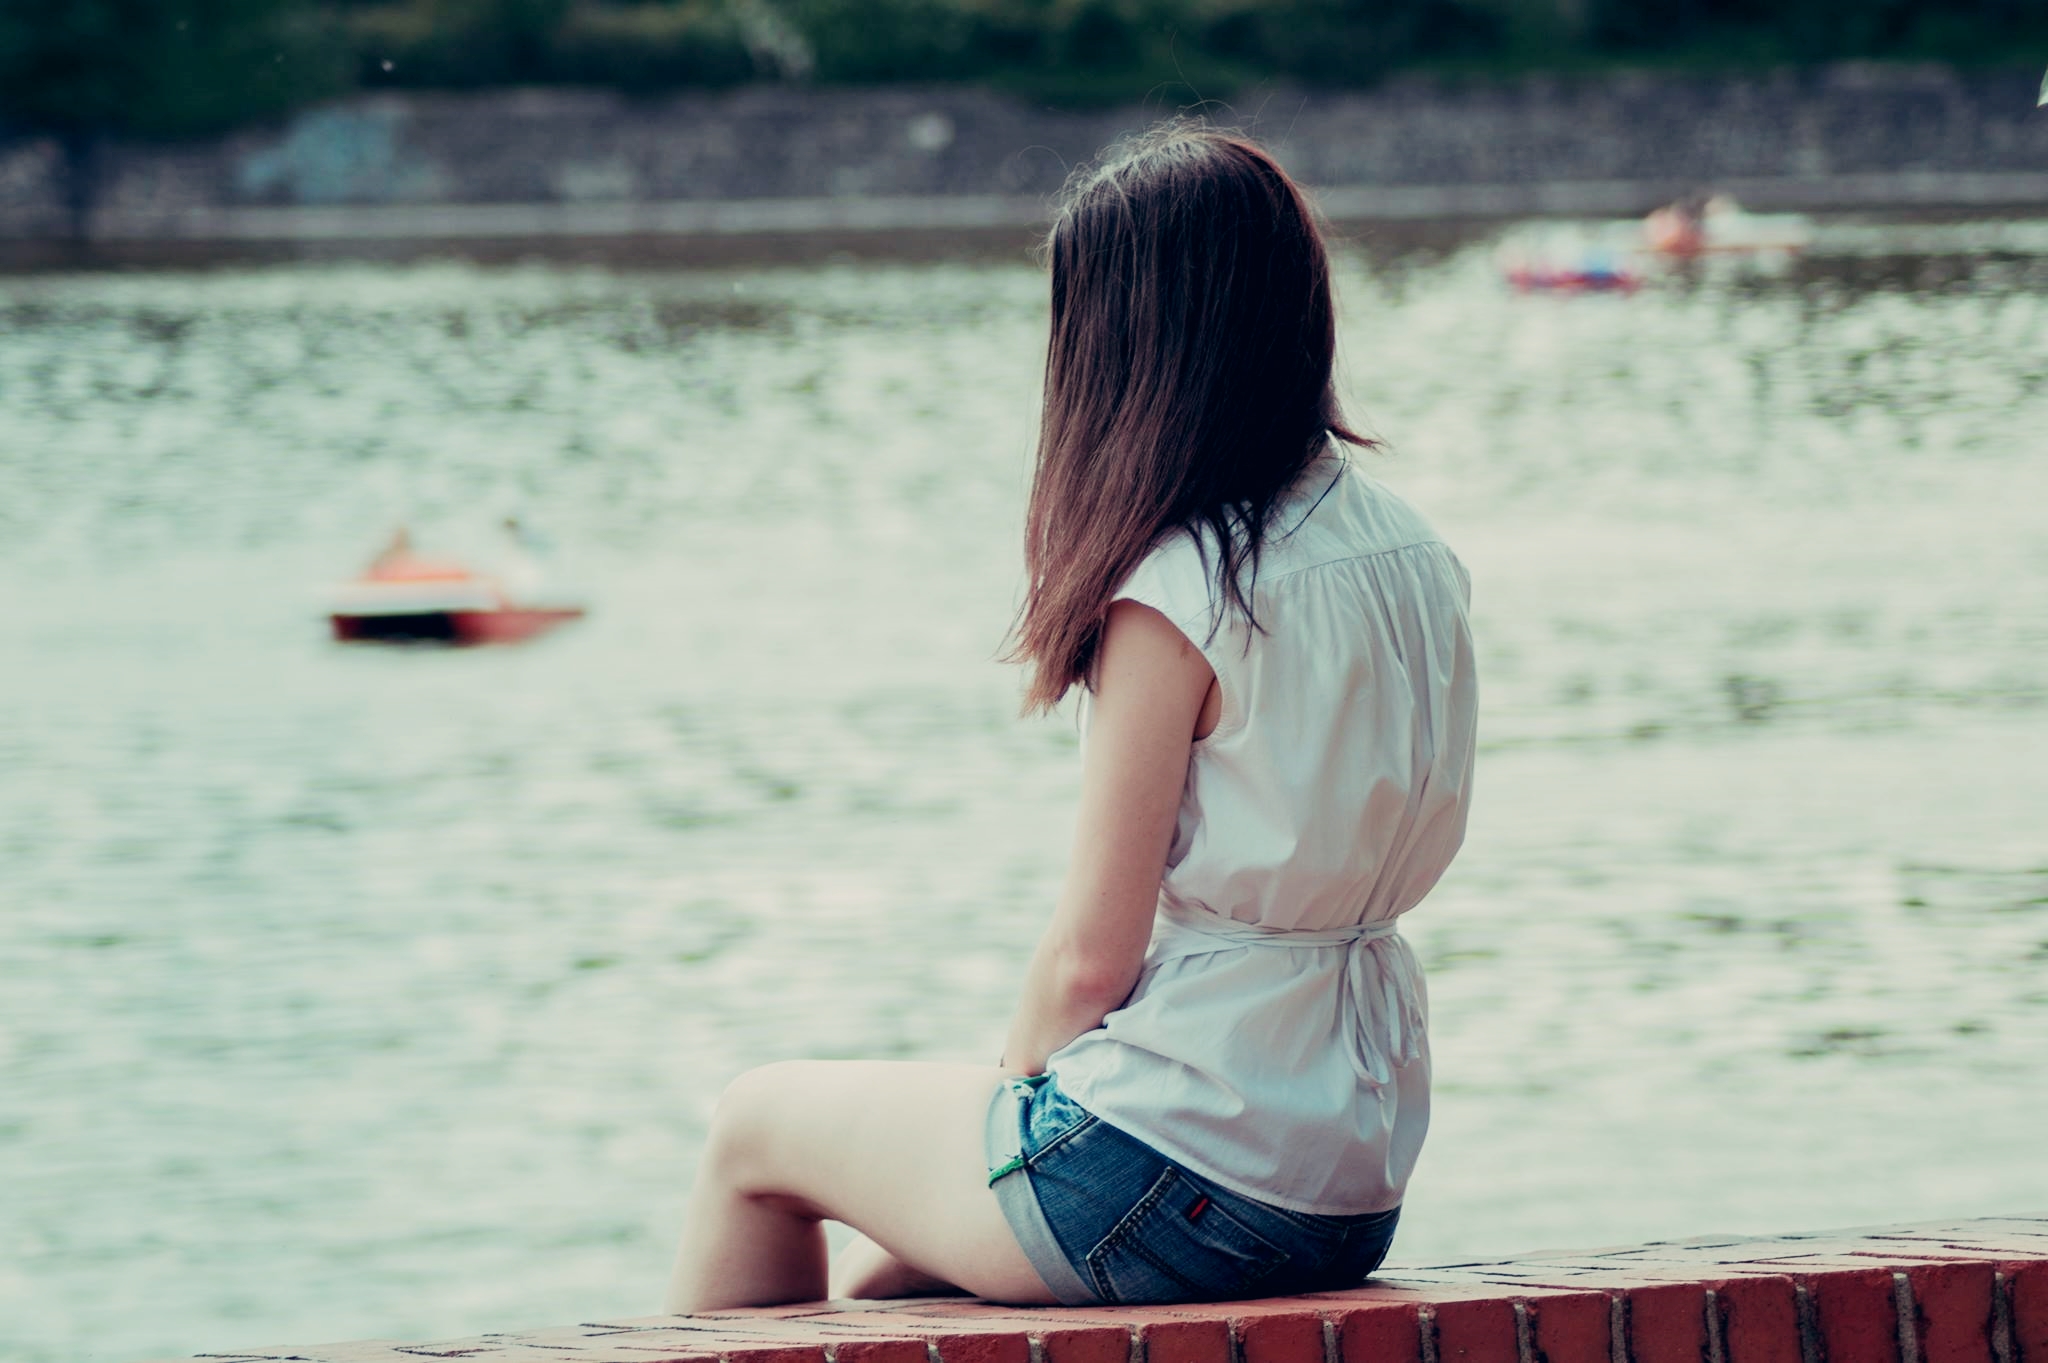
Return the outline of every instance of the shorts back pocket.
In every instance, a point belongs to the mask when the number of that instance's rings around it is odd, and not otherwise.
[[[1229,1214],[1203,1187],[1201,1182],[1169,1164],[1138,1201],[1084,1259],[1091,1286],[1106,1303],[1125,1304],[1225,1300],[1253,1294],[1251,1289],[1287,1262],[1288,1254]]]

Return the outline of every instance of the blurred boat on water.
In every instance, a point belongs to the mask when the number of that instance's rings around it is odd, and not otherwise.
[[[1518,292],[1559,292],[1563,293],[1608,292],[1631,293],[1642,285],[1642,275],[1610,261],[1591,259],[1570,265],[1552,265],[1539,262],[1513,265],[1506,268],[1506,279]]]
[[[1689,196],[1648,213],[1642,224],[1642,239],[1650,250],[1667,257],[1684,258],[1713,254],[1795,253],[1808,248],[1814,236],[1811,221],[1802,214],[1752,214],[1730,196],[1716,195],[1705,199]]]
[[[1641,250],[1633,235],[1615,230],[1615,224],[1583,226],[1553,224],[1516,230],[1502,241],[1495,255],[1495,265],[1508,286],[1522,293],[1631,293],[1643,285],[1645,276],[1638,262]]]
[[[1529,225],[1509,233],[1496,252],[1496,266],[1503,280],[1518,292],[1573,293],[1632,293],[1663,274],[1701,261],[1728,261],[1745,271],[1780,269],[1811,245],[1815,229],[1803,214],[1750,214],[1730,197],[1694,195],[1656,209],[1644,218],[1593,223]]]
[[[458,560],[421,554],[413,548],[409,534],[402,526],[361,575],[335,589],[328,613],[337,642],[482,644],[521,642],[585,614],[585,605],[558,587],[551,589],[533,548],[536,542],[516,520],[506,521],[509,547],[498,573],[479,571]]]

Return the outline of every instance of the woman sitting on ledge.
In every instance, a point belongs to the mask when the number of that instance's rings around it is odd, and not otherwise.
[[[1334,325],[1325,246],[1302,192],[1248,140],[1182,124],[1150,134],[1077,178],[1050,237],[1052,331],[1025,551],[1030,580],[1017,653],[1034,666],[1027,704],[1042,709],[1081,689],[1085,743],[1076,843],[1061,894],[1028,970],[1001,1066],[792,1061],[735,1080],[718,1105],[688,1214],[667,1308],[687,1312],[812,1300],[828,1295],[825,1219],[863,1232],[834,1268],[831,1294],[865,1298],[961,1290],[1000,1302],[1090,1304],[1213,1300],[1346,1288],[1362,1282],[1384,1258],[1427,1124],[1430,1070],[1421,972],[1396,923],[1436,882],[1462,841],[1470,792],[1476,697],[1464,569],[1418,514],[1362,470],[1341,447],[1370,445],[1346,426],[1331,385]]]

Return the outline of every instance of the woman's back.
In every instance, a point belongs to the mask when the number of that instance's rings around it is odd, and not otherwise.
[[[1161,612],[1204,652],[1223,698],[1216,728],[1193,748],[1146,968],[1126,1005],[1053,1057],[1048,1069],[1081,1105],[1221,1185],[1293,1210],[1340,1216],[1397,1206],[1427,1125],[1429,1071],[1420,970],[1391,923],[1433,887],[1462,841],[1471,787],[1476,701],[1465,570],[1419,514],[1343,456],[1331,453],[1312,462],[1276,507],[1251,586],[1258,630],[1219,608],[1214,555],[1182,531],[1168,536],[1117,592]]]

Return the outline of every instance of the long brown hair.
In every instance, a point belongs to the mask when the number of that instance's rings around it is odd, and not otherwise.
[[[1047,709],[1090,677],[1112,595],[1163,535],[1184,528],[1213,556],[1221,610],[1237,609],[1257,629],[1252,603],[1260,547],[1274,502],[1331,439],[1370,444],[1345,425],[1330,380],[1336,339],[1327,258],[1315,215],[1300,190],[1265,152],[1244,137],[1178,122],[1122,145],[1071,180],[1047,245],[1051,278],[1051,328],[1035,474],[1027,516],[1025,554],[1029,586],[1015,632],[1013,658],[1034,664],[1025,709]]]

